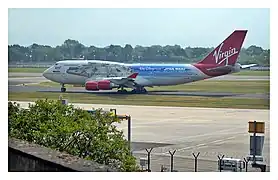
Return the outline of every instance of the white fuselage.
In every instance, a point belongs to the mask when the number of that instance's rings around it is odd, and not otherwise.
[[[69,84],[84,85],[87,81],[92,80],[101,80],[108,77],[127,77],[130,73],[135,72],[139,74],[134,81],[141,86],[162,86],[182,84],[201,80],[206,79],[212,77],[205,74],[197,68],[190,64],[127,64],[108,61],[88,60],[80,60],[76,61],[72,60],[70,61],[60,61],[46,70],[43,74],[49,80],[63,84]]]

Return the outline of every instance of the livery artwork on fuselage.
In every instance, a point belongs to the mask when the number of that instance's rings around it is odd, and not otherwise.
[[[66,71],[66,73],[74,75],[81,76],[92,79],[96,79],[102,77],[120,77],[127,76],[133,73],[131,69],[131,68],[128,67],[124,65],[118,64],[102,63],[92,62],[88,62],[88,63],[73,67],[69,67]]]

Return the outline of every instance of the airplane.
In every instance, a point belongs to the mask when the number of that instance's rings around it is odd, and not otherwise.
[[[255,64],[243,65],[236,63],[243,43],[247,33],[247,30],[236,30],[202,60],[196,63],[188,64],[142,64],[138,63],[134,64],[129,64],[110,61],[96,60],[65,60],[56,62],[55,64],[43,72],[44,77],[50,80],[61,84],[61,92],[66,92],[65,84],[68,84],[84,86],[87,91],[111,90],[117,88],[119,93],[125,93],[129,92],[124,88],[130,88],[132,89],[131,93],[142,94],[148,92],[144,87],[167,86],[189,83],[225,75],[238,72],[242,69],[248,68],[257,65]]]

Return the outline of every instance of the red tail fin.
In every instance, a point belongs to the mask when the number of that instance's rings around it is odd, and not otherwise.
[[[217,66],[234,65],[236,62],[240,51],[244,40],[247,33],[247,30],[236,30],[227,38],[219,45],[208,55],[201,61],[196,64],[207,64]]]

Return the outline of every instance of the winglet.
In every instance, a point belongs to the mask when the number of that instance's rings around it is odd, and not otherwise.
[[[134,73],[129,76],[127,77],[130,78],[135,79],[137,77],[138,73]]]

